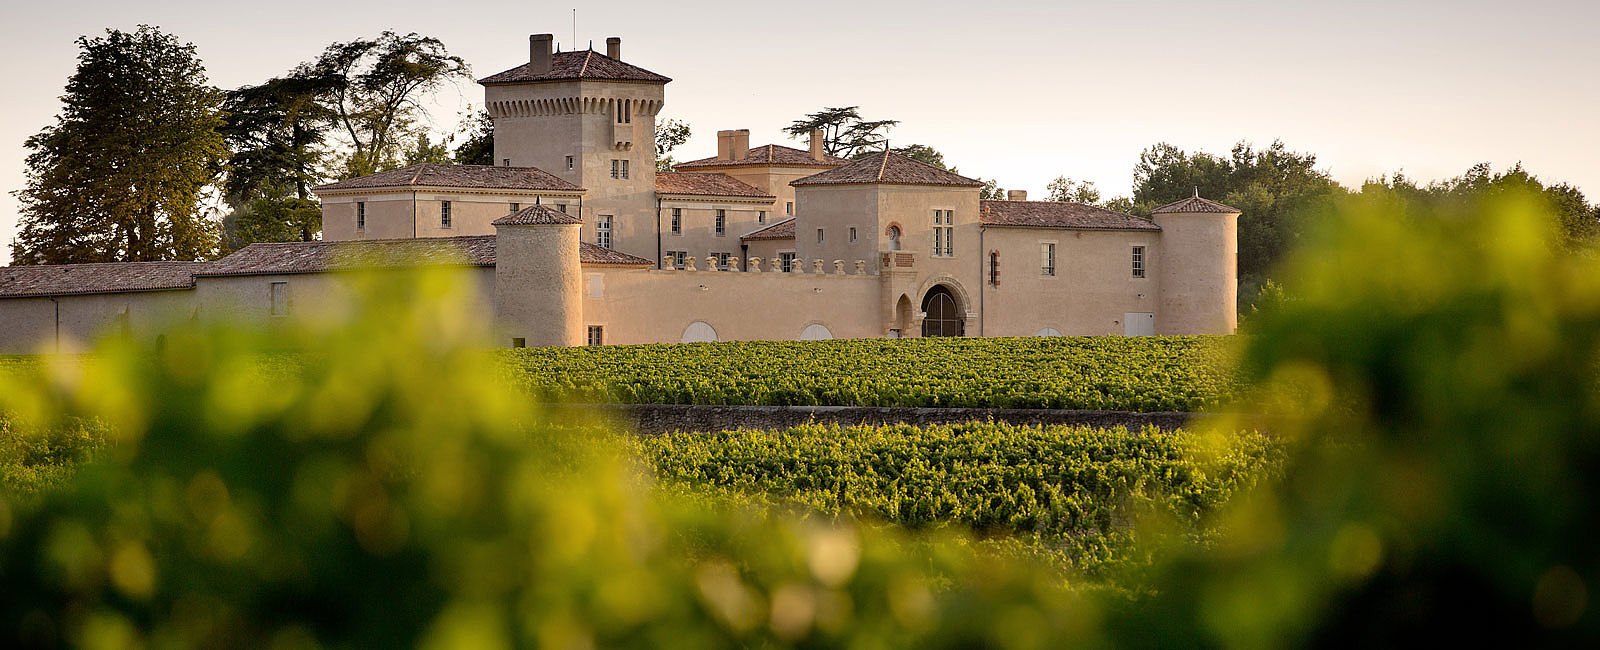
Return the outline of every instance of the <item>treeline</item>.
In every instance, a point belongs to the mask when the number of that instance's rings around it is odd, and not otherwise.
[[[99,38],[79,37],[79,66],[68,80],[56,122],[27,140],[26,187],[16,193],[21,203],[19,231],[11,246],[13,264],[207,259],[257,241],[311,240],[321,229],[320,209],[309,189],[322,182],[359,176],[418,162],[486,162],[491,144],[482,118],[468,120],[461,132],[442,136],[431,131],[424,100],[439,87],[470,78],[469,66],[434,37],[392,33],[330,44],[322,53],[263,83],[225,91],[212,86],[194,46],[154,27],[141,26],[132,33],[111,29]]]

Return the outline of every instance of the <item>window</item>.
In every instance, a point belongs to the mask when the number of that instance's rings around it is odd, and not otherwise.
[[[849,241],[854,244],[857,240],[857,230],[854,226],[849,229]]]
[[[611,162],[611,178],[616,179],[622,178],[621,173],[621,165],[622,161],[618,159],[613,159]]]
[[[575,157],[570,155],[565,157],[566,166],[567,170],[571,171],[575,169]]]
[[[989,282],[991,286],[998,287],[999,254],[996,250],[989,253]]]
[[[792,216],[794,213],[794,202],[786,202],[786,216]]]
[[[1055,243],[1046,242],[1041,244],[1041,274],[1047,276],[1054,276],[1056,271]]]
[[[511,340],[511,348],[526,348],[526,339],[521,337],[513,337]]]
[[[607,249],[612,248],[612,223],[613,217],[609,215],[603,215],[598,217],[596,225],[596,244]]]
[[[629,167],[630,161],[626,160],[621,160],[621,179],[629,179]]]
[[[953,210],[934,210],[933,227],[933,242],[932,257],[953,257]]]
[[[270,282],[270,314],[273,316],[284,316],[288,315],[290,307],[288,282]]]
[[[794,264],[796,263],[797,254],[794,252],[784,252],[779,254],[780,267],[782,272],[788,273],[793,271]]]
[[[631,111],[632,107],[630,102],[624,101],[618,101],[614,110],[617,124],[627,124],[631,123]]]
[[[1145,278],[1145,246],[1133,246],[1131,255],[1132,277],[1137,278]]]
[[[726,235],[726,211],[723,209],[717,209],[715,212],[715,234],[720,237]]]
[[[667,251],[665,255],[672,258],[672,264],[675,268],[680,269],[684,268],[686,265],[687,251]]]
[[[568,204],[557,204],[558,211],[564,214],[568,211]]]
[[[707,270],[731,270],[731,254],[727,252],[711,252],[707,254]]]
[[[819,228],[815,231],[817,236],[816,239],[818,245],[823,244],[825,240],[824,229]]]
[[[765,224],[766,220],[766,211],[758,211],[758,224]]]
[[[502,166],[507,166],[507,167],[511,166],[511,163],[509,158],[505,158],[507,159],[502,159]]]
[[[591,325],[587,327],[587,345],[592,346],[598,346],[603,345],[604,335],[603,326],[597,325]]]
[[[441,201],[440,224],[442,228],[451,228],[452,224],[452,205],[450,201]]]
[[[509,207],[510,213],[515,213],[520,211],[520,203],[514,202],[510,202]]]
[[[357,202],[357,219],[356,228],[359,230],[364,230],[366,223],[366,211],[365,202]]]
[[[672,211],[670,232],[673,234],[682,234],[682,208],[673,208]]]

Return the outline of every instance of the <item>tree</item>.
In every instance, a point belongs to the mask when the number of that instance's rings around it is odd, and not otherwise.
[[[1101,194],[1093,181],[1077,181],[1065,176],[1059,176],[1048,184],[1047,189],[1048,195],[1047,200],[1055,202],[1072,202],[1098,206],[1101,202]]]
[[[334,113],[318,99],[331,91],[326,79],[307,75],[303,70],[253,86],[245,86],[229,92],[224,105],[226,116],[222,132],[232,153],[223,193],[231,206],[237,208],[259,197],[281,198],[291,194],[300,199],[309,198],[311,187],[320,181],[327,153],[323,147],[328,132],[334,125]]]
[[[1006,189],[1001,188],[997,180],[984,180],[982,188],[980,190],[980,200],[1006,200]]]
[[[1333,199],[1348,193],[1323,170],[1317,169],[1315,154],[1290,151],[1280,140],[1260,150],[1241,140],[1225,158],[1198,151],[1191,155],[1168,143],[1158,143],[1143,151],[1134,171],[1135,180],[1132,201],[1139,213],[1146,214],[1154,207],[1198,193],[1243,210],[1238,225],[1240,283],[1247,288],[1259,286],[1289,249],[1298,244],[1310,219],[1331,209]],[[1241,305],[1249,305],[1254,296],[1248,291],[1240,291]]]
[[[316,61],[303,65],[296,73],[320,80],[330,88],[324,100],[350,150],[344,157],[340,176],[344,178],[363,176],[399,166],[407,146],[419,138],[418,120],[427,114],[420,102],[422,96],[446,83],[469,77],[469,67],[461,58],[448,54],[440,40],[412,33],[402,36],[386,30],[376,39],[362,39],[330,45]]]
[[[920,144],[914,144],[901,147],[892,147],[890,150],[913,160],[948,171],[957,171],[946,164],[942,153],[929,146]],[[871,151],[856,155],[858,157],[872,153]]]
[[[428,133],[420,133],[414,143],[405,155],[404,164],[409,165],[422,163],[441,164],[452,164],[454,159],[448,147],[448,143],[442,141],[435,145]]]
[[[1457,177],[1420,186],[1401,173],[1367,181],[1360,190],[1363,196],[1371,196],[1403,213],[1446,210],[1470,210],[1483,201],[1508,197],[1531,198],[1541,204],[1537,208],[1553,217],[1558,234],[1553,243],[1562,250],[1572,252],[1590,250],[1600,238],[1600,205],[1591,206],[1581,191],[1567,184],[1546,185],[1518,163],[1502,173],[1495,173],[1489,163],[1479,163]]]
[[[257,242],[312,241],[322,227],[322,213],[320,203],[313,200],[291,197],[287,198],[256,198],[225,216],[222,223],[223,233],[223,248],[227,253]]]
[[[454,151],[454,160],[456,164],[469,165],[494,165],[493,151],[494,139],[494,122],[486,111],[479,111],[463,124],[460,133],[463,137],[463,141]]]
[[[210,85],[194,46],[143,24],[134,33],[108,29],[104,38],[79,37],[79,65],[68,81],[57,121],[27,140],[27,186],[16,194],[21,204],[20,230],[12,244],[13,263],[24,264],[203,259],[216,253],[219,241],[218,228],[199,209],[203,193],[222,170],[228,154],[220,128],[223,93]]]
[[[846,158],[853,158],[862,152],[882,149],[887,139],[884,133],[889,128],[900,123],[895,120],[884,120],[868,121],[861,118],[858,106],[843,107],[828,107],[797,120],[784,130],[792,139],[808,136],[813,129],[821,129],[823,133],[823,149],[826,154]]]
[[[687,141],[691,134],[691,128],[685,123],[675,119],[666,119],[657,123],[655,131],[655,141],[657,161],[657,171],[669,172],[674,169],[676,162],[669,154],[673,150]]]

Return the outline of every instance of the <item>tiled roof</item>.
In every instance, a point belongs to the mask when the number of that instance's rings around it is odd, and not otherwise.
[[[533,72],[531,62],[479,80],[480,84],[512,83],[584,79],[665,83],[672,79],[590,50],[559,52],[552,54],[552,70],[543,74]]]
[[[987,226],[1031,227],[1088,230],[1142,230],[1159,231],[1160,227],[1150,220],[1082,203],[1039,201],[987,201],[980,201],[980,222]]]
[[[214,263],[197,276],[268,275],[314,273],[365,268],[389,269],[428,266],[494,266],[496,261],[496,235],[455,237],[325,242],[255,243]],[[580,246],[580,262],[588,264],[654,265],[652,261],[582,242]]]
[[[691,173],[681,172],[657,172],[654,191],[658,194],[667,194],[746,197],[768,199],[776,198],[753,186],[722,173],[708,172]]]
[[[362,268],[408,268],[422,266],[490,266],[494,264],[495,237],[491,235],[480,236],[354,241],[327,241],[272,243],[254,243],[219,260],[199,276],[217,276],[317,273]]]
[[[545,225],[568,224],[581,224],[582,220],[578,217],[541,205],[533,205],[493,221],[491,225],[497,226],[510,225]]]
[[[1209,200],[1197,195],[1158,207],[1152,210],[1150,214],[1177,213],[1238,213],[1242,211],[1218,202]]]
[[[922,163],[893,152],[880,152],[857,160],[847,165],[802,178],[791,182],[792,186],[834,184],[885,184],[981,187],[982,182]]]
[[[795,218],[789,218],[784,220],[756,230],[741,236],[741,240],[772,240],[795,239]]]
[[[642,258],[603,247],[587,242],[580,242],[580,261],[585,264],[639,266],[654,266],[655,262]]]
[[[579,187],[537,168],[475,165],[418,164],[320,186],[312,189],[317,192],[340,191],[392,187],[445,187],[479,189],[570,191],[582,191]]]
[[[816,166],[823,167],[835,167],[851,163],[848,159],[825,154],[825,160],[821,161],[814,159],[808,151],[772,144],[750,148],[746,157],[736,160],[721,160],[715,156],[676,164],[676,168],[680,169],[700,167],[712,167],[742,165]]]
[[[101,263],[0,267],[0,297],[49,296],[186,289],[193,288],[195,273],[206,268],[211,262],[128,262],[124,263]]]

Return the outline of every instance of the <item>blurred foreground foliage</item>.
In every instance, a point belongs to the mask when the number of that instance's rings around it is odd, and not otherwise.
[[[18,431],[39,433],[91,421],[114,433],[65,486],[0,502],[0,629],[8,646],[151,647],[1089,647],[1345,647],[1401,644],[1537,647],[1595,646],[1600,628],[1589,593],[1600,582],[1596,490],[1600,477],[1600,265],[1562,250],[1548,217],[1504,195],[1468,204],[1425,208],[1372,200],[1347,205],[1288,262],[1292,299],[1255,315],[1242,362],[1264,425],[1286,449],[1282,479],[1233,496],[1206,545],[1161,534],[1139,595],[1074,592],[1028,554],[997,552],[948,531],[909,532],[650,487],[614,440],[560,413],[533,413],[478,356],[453,345],[475,326],[448,286],[432,276],[369,287],[370,302],[273,335],[213,330],[172,335],[162,357],[110,342],[100,364],[47,364],[41,380],[5,386],[0,395]],[[267,349],[307,351],[305,363],[265,373],[255,361]]]

